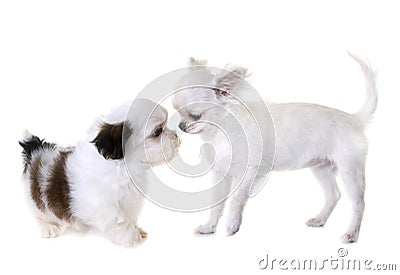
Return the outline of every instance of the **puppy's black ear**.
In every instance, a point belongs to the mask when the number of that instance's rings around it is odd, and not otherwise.
[[[131,128],[127,126],[123,123],[113,124],[103,123],[100,127],[98,134],[92,142],[96,147],[99,153],[106,159],[122,159],[124,155],[123,154],[123,141],[126,141],[133,132]]]
[[[207,65],[208,61],[207,60],[197,59],[196,59],[192,57],[190,57],[187,62],[187,65],[190,66],[203,66]]]
[[[234,66],[226,69],[230,71],[225,72],[220,76],[216,79],[216,87],[214,90],[218,96],[226,96],[230,93],[239,85],[242,80],[248,76],[248,71],[246,68],[238,66]]]

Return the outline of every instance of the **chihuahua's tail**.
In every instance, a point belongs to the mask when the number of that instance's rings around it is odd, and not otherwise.
[[[348,53],[360,66],[364,75],[366,84],[366,95],[364,103],[362,107],[355,115],[359,118],[363,125],[366,125],[371,119],[377,107],[378,100],[376,80],[376,73],[370,64],[359,57],[349,52]]]

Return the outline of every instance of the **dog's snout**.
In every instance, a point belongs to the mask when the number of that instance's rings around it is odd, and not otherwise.
[[[178,138],[177,134],[174,132],[174,138]]]
[[[186,123],[182,121],[181,121],[178,126],[181,130],[185,132],[186,130]]]

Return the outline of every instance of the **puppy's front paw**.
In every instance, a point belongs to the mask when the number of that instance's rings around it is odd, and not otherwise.
[[[148,235],[148,233],[141,228],[139,226],[138,230],[140,234],[142,239],[146,239]]]
[[[235,220],[230,221],[227,226],[227,236],[231,236],[238,232],[240,228],[241,222],[239,219],[235,219]]]
[[[204,224],[199,226],[195,229],[195,233],[200,234],[211,234],[215,233],[216,229],[216,226],[214,225]]]
[[[130,228],[131,229],[121,231],[112,238],[113,242],[119,245],[121,245],[127,247],[133,247],[141,243],[146,239],[142,235],[142,234],[147,236],[146,232],[142,230],[142,231],[134,227]]]
[[[309,219],[306,223],[307,226],[314,227],[321,227],[325,224],[325,220],[324,220],[320,218],[311,218],[313,219]]]

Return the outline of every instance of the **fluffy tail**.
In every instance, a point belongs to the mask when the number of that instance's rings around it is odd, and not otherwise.
[[[24,172],[26,171],[28,166],[31,164],[33,152],[45,149],[50,149],[55,148],[55,145],[44,141],[44,139],[41,140],[39,137],[32,135],[29,131],[25,130],[24,132],[22,141],[19,141],[19,143],[23,149],[22,156],[23,156],[24,166],[25,167]]]
[[[363,125],[365,125],[369,122],[373,115],[377,107],[378,97],[377,93],[376,80],[376,72],[373,70],[371,65],[367,62],[363,60],[359,57],[349,52],[347,53],[359,64],[361,68],[365,78],[366,88],[366,95],[364,103],[362,107],[355,115],[359,118]]]

